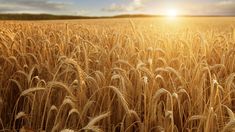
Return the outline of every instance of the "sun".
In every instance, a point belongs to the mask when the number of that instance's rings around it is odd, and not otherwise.
[[[165,15],[169,17],[176,17],[178,15],[178,11],[175,9],[168,9],[167,8],[166,13]]]

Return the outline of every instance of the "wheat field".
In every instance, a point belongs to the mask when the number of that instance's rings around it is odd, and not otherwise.
[[[192,18],[177,18],[173,19],[163,18],[103,19],[94,20],[32,21],[0,21],[0,131],[10,131],[33,132],[39,131],[88,132],[179,132],[230,132],[235,131],[235,51],[235,17],[220,17],[200,18],[194,17]]]

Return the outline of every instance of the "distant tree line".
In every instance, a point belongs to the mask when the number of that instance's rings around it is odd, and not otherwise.
[[[60,20],[67,19],[88,19],[99,18],[97,17],[80,16],[75,16],[63,15],[59,15],[43,14],[0,14],[0,20],[57,20],[62,19]]]
[[[128,14],[119,15],[115,16],[103,16],[99,17],[87,16],[80,16],[64,15],[60,15],[44,14],[0,14],[0,20],[56,20],[73,19],[90,19],[107,18],[125,18],[142,17],[155,17],[151,15],[137,14],[132,15]]]

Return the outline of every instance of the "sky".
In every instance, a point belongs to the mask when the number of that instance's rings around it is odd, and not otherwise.
[[[74,15],[99,16],[109,16],[123,14],[146,14],[163,15],[172,10],[179,15],[235,15],[235,0],[0,0],[0,13],[46,13],[51,14]]]

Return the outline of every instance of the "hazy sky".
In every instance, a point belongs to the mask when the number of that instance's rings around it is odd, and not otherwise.
[[[0,13],[45,13],[58,14],[81,15],[99,16],[106,15],[129,14],[133,13],[154,14],[165,14],[169,10],[176,10],[178,14],[197,15],[235,15],[235,0],[0,0]]]

